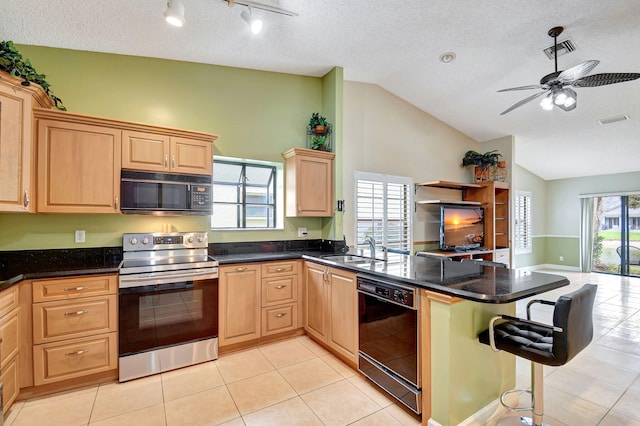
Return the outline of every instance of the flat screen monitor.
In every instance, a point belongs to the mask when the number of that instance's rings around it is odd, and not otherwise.
[[[440,250],[468,250],[478,248],[484,246],[484,210],[482,207],[468,206],[449,206],[443,205],[441,208],[440,233]]]

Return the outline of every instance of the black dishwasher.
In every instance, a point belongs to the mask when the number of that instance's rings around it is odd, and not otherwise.
[[[371,276],[357,275],[359,325],[359,370],[372,381],[417,414],[421,414],[421,375],[419,351],[418,301],[416,288],[382,280]]]

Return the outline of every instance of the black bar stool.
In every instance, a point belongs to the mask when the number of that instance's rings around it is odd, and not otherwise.
[[[591,342],[593,335],[593,325],[592,314],[597,286],[592,284],[586,284],[579,289],[558,298],[556,302],[541,300],[531,300],[527,305],[527,320],[506,315],[495,316],[490,322],[490,328],[479,335],[480,342],[491,346],[494,351],[502,350],[532,361],[531,391],[524,389],[515,389],[504,391],[500,397],[501,404],[512,411],[532,411],[532,418],[522,416],[522,424],[539,426],[543,425],[543,365],[560,366],[568,362]],[[553,317],[553,326],[531,320],[530,306],[536,303],[554,306]],[[526,392],[532,394],[531,407],[522,408],[509,406],[503,399],[512,392]],[[496,324],[500,320],[504,321]]]

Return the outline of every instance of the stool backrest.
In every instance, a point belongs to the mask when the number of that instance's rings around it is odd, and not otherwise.
[[[587,284],[573,292],[559,297],[556,303],[553,316],[553,325],[562,328],[563,332],[554,332],[553,339],[553,356],[563,364],[569,361],[591,342],[593,335],[593,322],[592,315],[597,286],[592,284]]]

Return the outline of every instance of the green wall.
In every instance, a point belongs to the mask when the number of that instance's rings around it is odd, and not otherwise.
[[[19,49],[40,73],[45,73],[54,93],[61,98],[69,111],[219,134],[219,138],[215,145],[215,155],[283,162],[281,153],[293,146],[305,147],[306,142],[305,127],[311,112],[324,111],[326,101],[330,117],[337,119],[340,113],[342,80],[342,69],[336,69],[326,78],[320,78],[167,60],[21,45]],[[0,214],[0,250],[92,247],[121,245],[122,232],[160,231],[163,223],[171,223],[178,231],[209,230],[208,218],[171,217],[162,219],[145,216],[99,215]],[[319,218],[285,219],[285,231],[263,231],[209,232],[210,241],[278,240],[297,238],[297,227],[307,227],[309,238],[319,238],[338,233],[335,226],[323,231],[323,221]],[[74,229],[83,229],[87,231],[86,244],[74,244],[73,233]]]
[[[547,236],[545,239],[545,249],[544,247],[545,261],[542,263],[574,267],[580,267],[580,239],[575,237],[569,237]],[[561,255],[564,260],[559,260]]]

